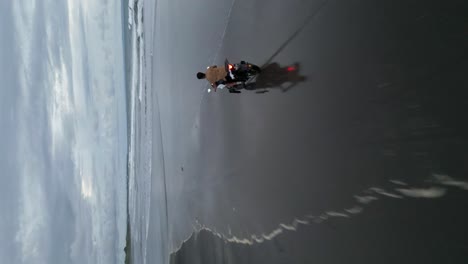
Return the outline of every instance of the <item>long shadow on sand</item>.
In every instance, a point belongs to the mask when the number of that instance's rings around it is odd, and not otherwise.
[[[285,66],[283,67],[279,64],[275,62],[267,65],[262,69],[262,73],[258,75],[255,82],[247,85],[246,90],[256,90],[256,93],[265,93],[269,91],[269,89],[279,89],[283,92],[287,92],[298,84],[307,80],[307,77],[300,74],[300,64],[296,63],[292,65]]]
[[[260,94],[268,92],[268,88],[278,88],[285,92],[289,90],[301,82],[305,81],[307,78],[299,74],[300,64],[296,63],[282,68],[277,62],[271,62],[303,32],[303,31],[325,7],[329,1],[325,0],[318,5],[314,11],[310,13],[303,22],[281,45],[266,61],[261,67],[262,69],[262,74],[257,77],[256,83],[247,85],[246,90],[257,90],[256,93]],[[230,93],[239,93],[241,91],[231,90]]]

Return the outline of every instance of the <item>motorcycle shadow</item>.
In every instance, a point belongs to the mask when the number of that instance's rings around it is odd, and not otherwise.
[[[283,92],[287,92],[298,84],[307,80],[307,76],[300,75],[300,64],[298,63],[282,67],[276,62],[268,64],[262,68],[262,72],[256,78],[255,82],[247,85],[246,90],[254,90],[255,92],[260,94],[268,92],[271,89],[278,89]]]

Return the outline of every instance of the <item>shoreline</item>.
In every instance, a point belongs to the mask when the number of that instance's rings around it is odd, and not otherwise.
[[[125,77],[124,75],[125,84],[126,106],[127,130],[127,154],[126,158],[127,162],[126,177],[126,186],[127,190],[126,205],[127,224],[126,233],[126,244],[124,248],[125,256],[125,264],[130,264],[132,263],[131,259],[132,255],[130,218],[129,203],[129,160],[130,136],[131,125],[129,121],[131,119],[129,106],[130,108],[131,90],[131,82],[130,84],[131,76],[131,51],[132,47],[131,42],[131,32],[128,27],[128,21],[129,11],[128,6],[129,0],[122,0],[121,4],[122,6],[122,31],[123,29],[122,39],[124,47],[124,52],[123,56],[124,64],[124,69]]]
[[[132,259],[131,234],[130,223],[128,219],[127,222],[127,230],[126,241],[126,245],[124,249],[125,255],[125,264],[130,264],[132,263]]]

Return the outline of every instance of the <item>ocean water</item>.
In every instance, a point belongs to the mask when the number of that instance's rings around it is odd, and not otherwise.
[[[143,33],[143,0],[131,0],[125,3],[127,4],[124,14],[127,23],[123,30],[125,31],[126,54],[127,66],[126,70],[127,78],[127,91],[129,142],[128,147],[128,220],[129,228],[128,239],[131,249],[130,260],[134,263],[146,263],[148,233],[151,189],[152,157],[152,131],[153,127],[152,120],[153,110],[151,89],[148,88],[145,73],[146,69],[145,52],[145,36]]]
[[[57,118],[55,130],[64,134],[58,133],[58,141],[64,136],[63,140],[73,141],[70,152],[74,165],[75,180],[80,187],[81,201],[75,207],[77,218],[75,242],[70,246],[72,259],[90,263],[123,263],[125,255],[122,249],[125,244],[126,208],[125,160],[127,152],[127,135],[125,115],[126,108],[124,78],[123,45],[121,28],[122,20],[120,3],[111,1],[67,1],[69,52],[65,48],[63,53],[70,56],[62,59],[68,63],[58,64],[60,70],[56,75],[57,87],[63,87],[69,84],[70,89],[67,97],[67,89],[57,89],[55,100],[56,108],[53,115]],[[60,128],[66,128],[67,120],[74,123],[74,138],[67,138],[66,130]],[[47,1],[47,5],[52,9],[58,6],[54,1]],[[91,246],[85,246],[91,241]],[[66,108],[69,101],[70,108]]]
[[[127,211],[126,198],[127,129],[122,27],[122,7],[119,1],[45,1],[5,1],[2,5],[2,45],[6,45],[6,53],[2,53],[2,92],[1,96],[6,102],[14,122],[2,128],[2,137],[12,142],[8,150],[2,143],[2,151],[9,154],[12,168],[1,176],[11,175],[10,179],[18,188],[10,191],[10,196],[6,200],[14,211],[6,213],[8,217],[0,224],[10,230],[4,237],[11,241],[11,248],[0,253],[3,263],[123,263],[125,256],[123,249],[125,245]],[[7,38],[3,38],[3,31],[8,33]]]

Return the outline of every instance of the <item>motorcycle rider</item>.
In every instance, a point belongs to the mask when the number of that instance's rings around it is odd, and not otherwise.
[[[231,72],[226,71],[225,67],[218,67],[215,65],[213,66],[207,67],[207,69],[205,73],[199,72],[197,74],[197,78],[200,79],[206,79],[214,89],[216,92],[217,88],[218,88],[222,89],[227,86],[228,88],[233,86],[239,84],[234,78],[234,73],[231,69]],[[231,92],[231,89],[228,90]]]
[[[206,79],[215,90],[216,90],[218,85],[222,83],[227,81],[226,77],[227,79],[228,74],[224,67],[218,67],[216,65],[208,67],[205,73],[199,72],[197,74],[197,78],[200,79]]]

